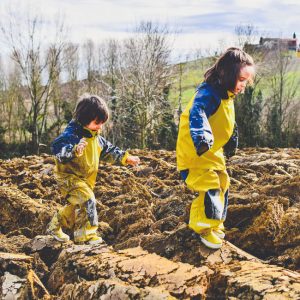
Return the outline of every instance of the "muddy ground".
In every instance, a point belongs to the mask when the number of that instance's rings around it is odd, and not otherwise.
[[[230,201],[226,223],[226,241],[221,250],[211,251],[202,246],[197,236],[187,228],[189,206],[195,195],[187,189],[176,171],[175,152],[131,150],[141,158],[141,165],[136,168],[100,164],[95,193],[97,199],[100,225],[99,231],[106,243],[99,246],[76,245],[71,242],[64,244],[54,241],[52,237],[45,235],[46,226],[55,212],[64,202],[59,193],[53,173],[54,161],[50,155],[31,156],[9,160],[0,160],[0,287],[0,298],[8,299],[184,299],[296,299],[300,297],[300,149],[243,149],[228,161],[228,171],[231,177]]]

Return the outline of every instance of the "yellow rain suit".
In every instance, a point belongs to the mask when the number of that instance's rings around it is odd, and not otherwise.
[[[204,82],[198,88],[194,96],[188,104],[181,116],[176,151],[178,169],[189,188],[198,193],[198,197],[193,200],[191,207],[190,214],[189,227],[193,230],[198,233],[206,229],[215,228],[221,228],[226,217],[228,201],[228,190],[230,182],[226,169],[223,148],[228,146],[237,145],[237,138],[236,134],[233,135],[235,123],[235,116],[233,94],[216,89]],[[203,145],[207,146],[208,150],[202,154],[201,150]]]
[[[69,203],[69,204],[62,208],[58,212],[53,218],[49,226],[50,230],[54,231],[62,226],[74,230],[74,242],[85,242],[95,235],[98,227],[98,220],[95,197],[93,191],[95,184],[100,160],[108,161],[112,163],[120,163],[124,165],[128,156],[128,153],[119,149],[103,138],[98,132],[92,131],[82,126],[78,123],[71,121],[63,132],[52,144],[52,151],[55,156],[56,164],[55,173],[59,187],[63,195]],[[79,156],[76,155],[76,146],[82,138],[85,138],[87,145],[84,150],[83,155]]]

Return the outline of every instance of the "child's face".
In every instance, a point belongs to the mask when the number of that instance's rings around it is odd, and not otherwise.
[[[247,84],[254,76],[255,71],[253,66],[245,66],[241,68],[239,77],[236,84],[235,88],[233,92],[236,95],[244,92]]]
[[[103,122],[102,122],[97,119],[96,119],[94,120],[93,120],[87,125],[85,127],[93,131],[97,131],[101,129],[102,128]]]

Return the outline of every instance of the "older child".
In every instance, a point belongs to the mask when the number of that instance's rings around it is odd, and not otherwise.
[[[90,244],[102,243],[102,238],[97,235],[98,220],[95,197],[93,191],[95,184],[98,170],[99,160],[108,161],[112,163],[127,164],[135,166],[139,163],[139,158],[135,156],[130,156],[128,152],[123,151],[104,139],[100,134],[101,128],[108,118],[108,109],[104,100],[97,96],[85,94],[78,102],[72,120],[61,135],[55,139],[52,145],[52,150],[55,156],[56,165],[55,172],[58,184],[63,195],[69,203],[55,214],[48,226],[48,232],[61,242],[65,242],[69,240],[69,236],[62,231],[62,227],[68,228],[74,230],[74,241],[79,243],[86,242]]]
[[[238,94],[244,92],[247,83],[252,81],[255,74],[253,58],[239,48],[229,48],[204,75],[204,81],[197,89],[196,93],[185,109],[180,118],[179,133],[177,143],[177,165],[183,179],[191,190],[198,192],[198,196],[193,200],[190,211],[189,227],[198,234],[203,244],[210,248],[217,249],[222,246],[222,240],[225,236],[223,223],[227,213],[228,199],[229,177],[226,171],[225,160],[223,151],[235,152],[229,149],[233,145],[237,146],[237,137],[235,126],[234,97]]]

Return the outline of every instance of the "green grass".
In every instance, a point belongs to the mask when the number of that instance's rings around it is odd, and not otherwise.
[[[289,71],[284,77],[285,86],[284,87],[284,92],[285,94],[288,90],[289,92],[292,90],[297,89],[295,98],[299,100],[300,102],[300,91],[299,87],[300,81],[300,68],[299,66],[299,70],[293,71]],[[273,88],[271,82],[271,76],[275,76],[274,75],[270,75],[270,77],[266,77],[262,78],[257,86],[256,91],[261,90],[263,95],[263,99],[267,99],[273,95],[274,95],[274,91],[271,89]],[[279,88],[279,83],[277,81],[277,92]],[[278,81],[279,79],[279,75],[277,75],[276,77]]]
[[[181,81],[181,95],[182,93],[181,99],[183,108],[189,102],[191,98],[194,94],[196,90],[196,87],[202,82],[203,78],[203,70],[201,73],[201,69],[197,70],[192,64],[186,64],[183,68],[182,76]],[[176,74],[173,79],[173,83],[171,87],[170,92],[169,98],[171,103],[172,103],[173,107],[178,107],[179,91],[179,79],[180,75]]]
[[[205,71],[213,64],[213,58],[206,58],[188,62],[182,64],[182,74],[181,83],[182,95],[181,99],[182,105],[183,110],[187,104],[190,100],[194,94],[197,86],[203,81],[203,75]],[[179,94],[179,81],[180,77],[179,72],[179,64],[175,67],[177,71],[173,78],[173,80],[170,91],[169,99],[173,108],[176,109],[178,108]],[[259,82],[257,86],[256,91],[261,90],[263,95],[263,99],[268,99],[272,94],[272,87],[270,83],[270,77],[262,77]],[[292,62],[293,66],[292,70],[288,72],[287,77],[286,75],[287,82],[290,82],[293,77],[295,81],[295,85],[300,83],[300,58],[296,58]],[[297,92],[297,97],[300,102],[300,87]],[[262,76],[259,73],[258,76]]]
[[[181,101],[183,109],[190,100],[194,94],[198,85],[203,81],[203,77],[205,70],[209,67],[209,63],[211,60],[211,58],[205,58],[203,59],[195,60],[190,62],[182,63],[182,76],[181,81],[182,97]],[[176,66],[177,71],[175,76],[173,78],[173,82],[170,91],[169,98],[171,103],[174,108],[178,107],[179,92],[180,94],[179,87],[180,78],[179,71],[179,65]]]

